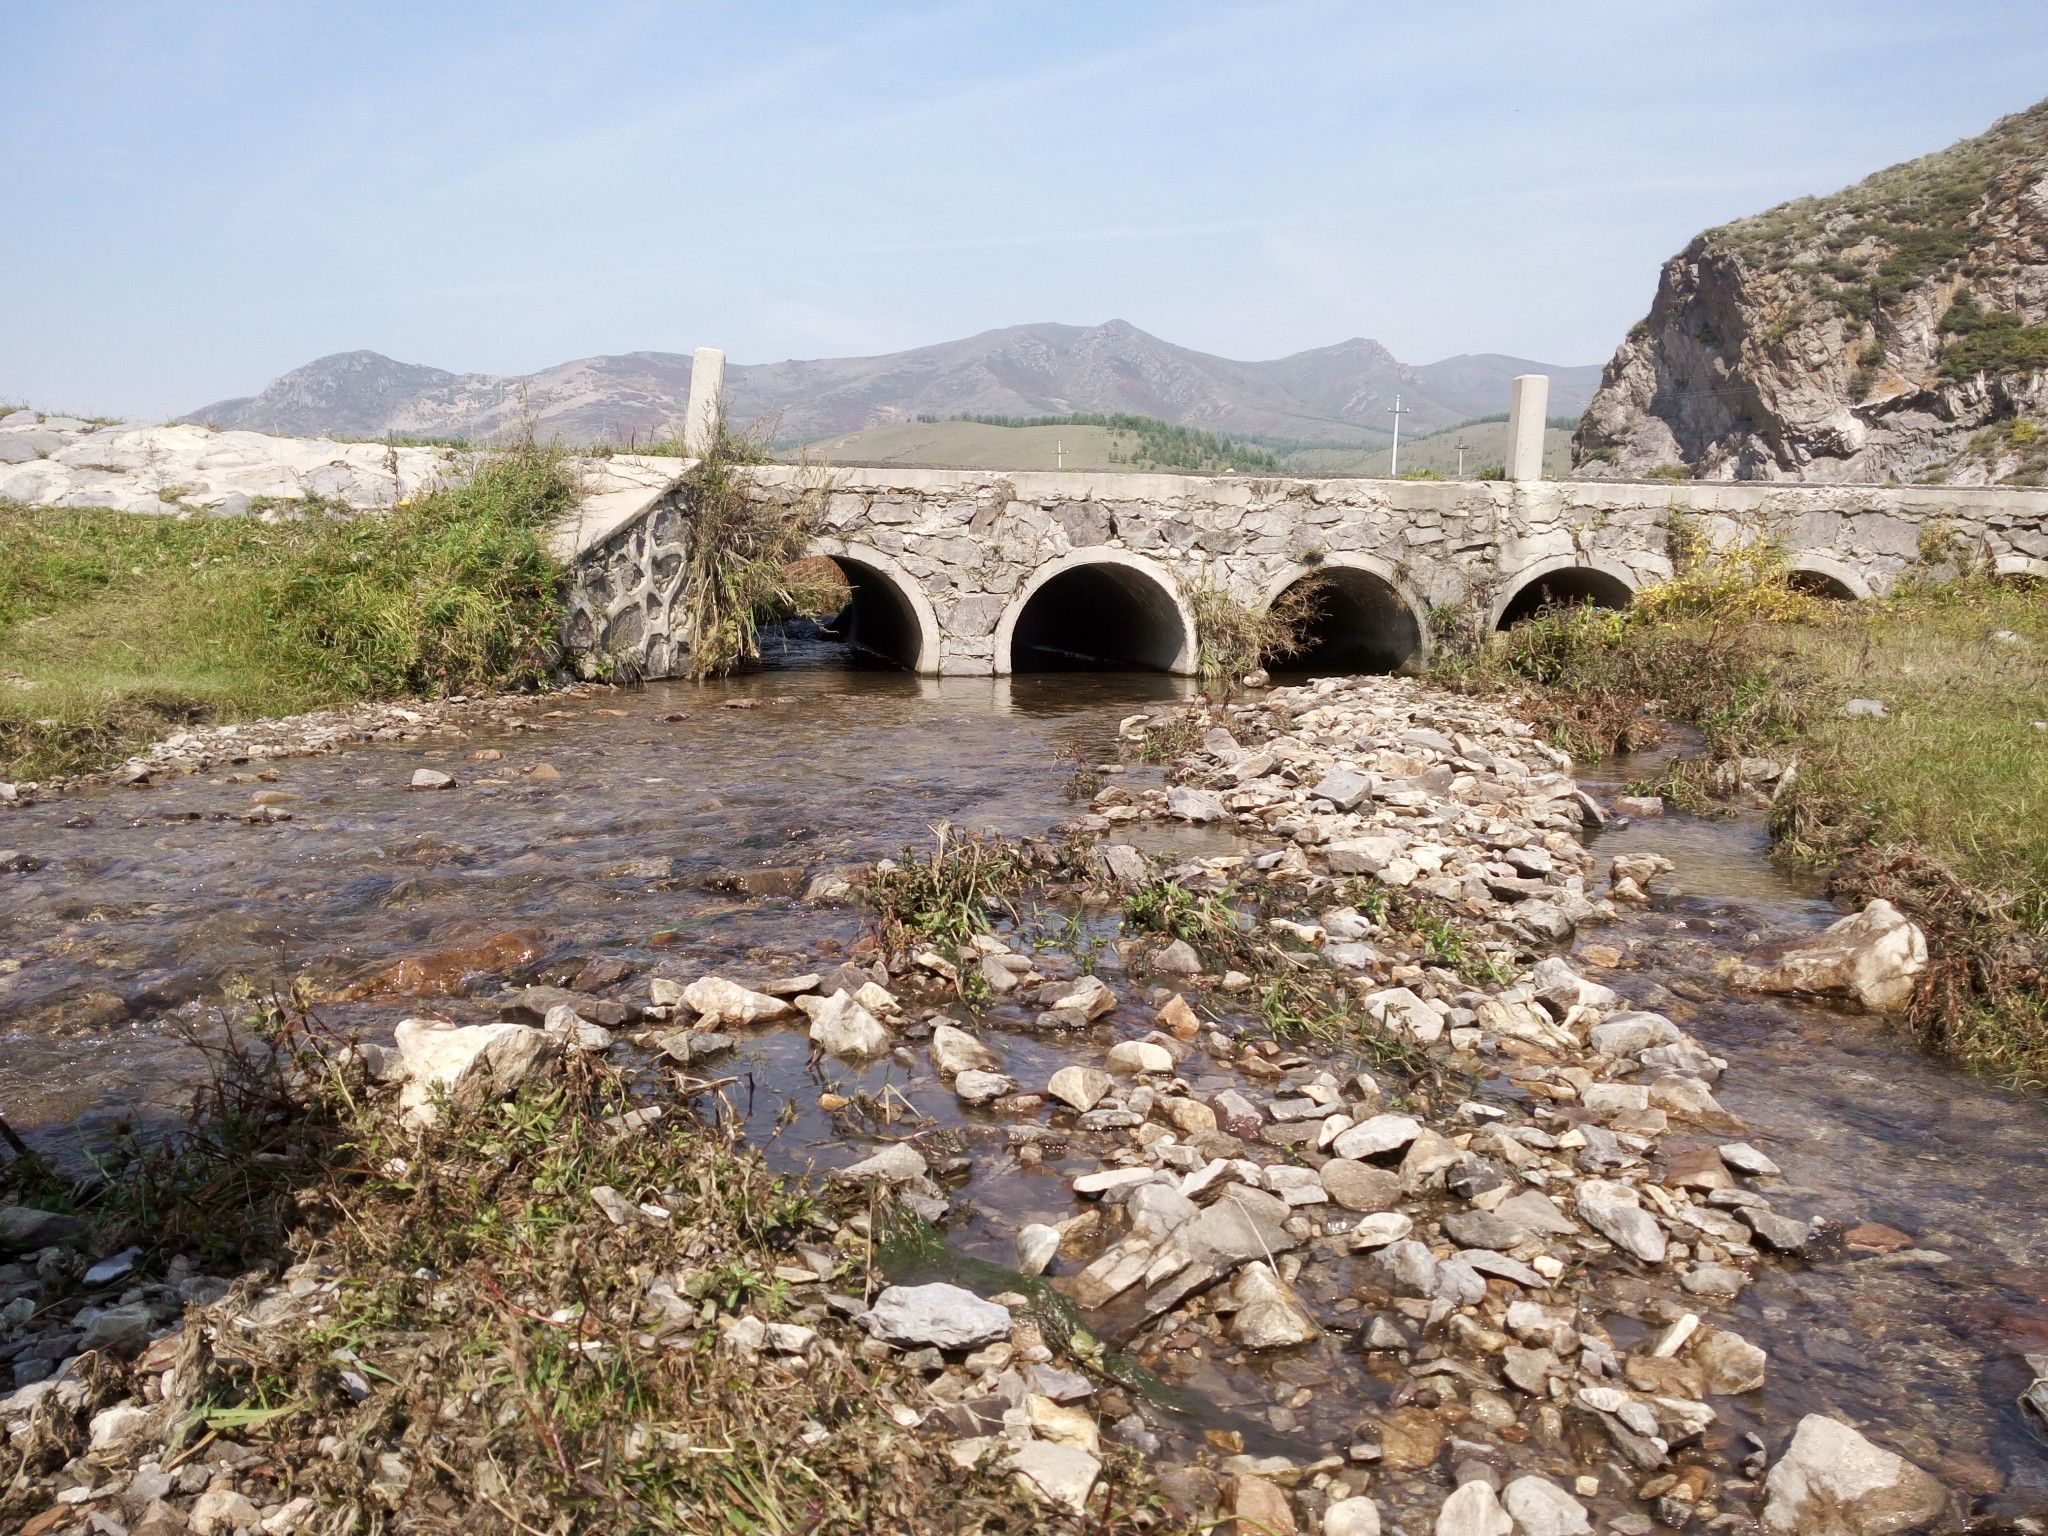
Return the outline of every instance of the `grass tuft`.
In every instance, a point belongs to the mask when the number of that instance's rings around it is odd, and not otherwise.
[[[37,779],[102,768],[175,726],[272,716],[365,698],[469,692],[537,683],[554,668],[561,610],[560,573],[548,550],[549,528],[572,504],[578,489],[559,453],[522,447],[482,459],[470,476],[378,515],[353,515],[324,503],[286,504],[263,517],[147,516],[100,509],[47,509],[0,503],[0,536],[12,554],[0,567],[0,778]]]
[[[1444,667],[1442,681],[1519,688],[1529,712],[1557,745],[1588,758],[1648,744],[1661,717],[1698,728],[1704,752],[1657,787],[1683,809],[1707,809],[1742,757],[1767,757],[1793,770],[1776,791],[1771,814],[1781,856],[1833,873],[1849,895],[1888,894],[1927,929],[1938,960],[1914,1004],[1914,1017],[1933,1048],[2015,1083],[2048,1088],[2048,1016],[2038,987],[2048,940],[2048,730],[2038,728],[2048,696],[2048,607],[2041,582],[1991,575],[1933,529],[1922,553],[1927,572],[1882,600],[1836,604],[1797,590],[1778,551],[1759,543],[1721,551],[1681,547],[1677,578],[1641,593],[1628,611],[1560,610],[1532,620]],[[1882,701],[1884,718],[1850,717],[1845,706],[1852,697]]]

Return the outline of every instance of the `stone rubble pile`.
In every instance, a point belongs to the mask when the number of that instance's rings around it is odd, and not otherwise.
[[[1727,1308],[1765,1264],[1822,1249],[1831,1234],[1799,1214],[1774,1163],[1716,1097],[1725,1064],[1675,1023],[1597,978],[1620,954],[1588,943],[1573,962],[1549,951],[1648,892],[1669,861],[1614,859],[1604,885],[1581,834],[1604,816],[1557,753],[1492,706],[1389,680],[1324,681],[1234,707],[1161,789],[1104,789],[1085,821],[1108,883],[1141,892],[1159,880],[1231,903],[1282,967],[1323,979],[1361,1033],[1292,1041],[1240,1022],[1273,978],[1211,967],[1194,942],[1157,935],[1124,942],[1124,992],[1068,961],[982,934],[955,959],[924,949],[751,984],[718,975],[650,978],[631,1001],[537,985],[506,995],[496,1025],[407,1020],[392,1050],[361,1049],[416,1123],[443,1100],[509,1093],[571,1052],[607,1050],[620,1027],[690,1075],[712,1070],[745,1029],[802,1028],[820,1055],[929,1071],[964,1105],[970,1152],[881,1134],[833,1178],[881,1188],[911,1213],[943,1227],[1001,1178],[1013,1230],[1015,1286],[987,1297],[952,1283],[891,1286],[869,1300],[826,1295],[820,1305],[924,1380],[924,1400],[897,1405],[898,1422],[944,1433],[959,1464],[1001,1466],[1054,1506],[1086,1511],[1115,1443],[1154,1459],[1174,1431],[1162,1400],[1229,1387],[1237,1429],[1210,1431],[1198,1461],[1159,1473],[1178,1516],[1246,1531],[1531,1536],[1683,1529],[1854,1536],[1919,1529],[1949,1507],[1936,1480],[1838,1421],[1809,1415],[1774,1463],[1763,1440],[1729,1433],[1725,1406],[1770,1382],[1768,1356],[1727,1321]],[[212,1280],[120,1287],[57,1330],[25,1327],[51,1248],[0,1271],[1,1362],[15,1369],[0,1421],[12,1433],[103,1334],[156,1350],[183,1302],[218,1299]],[[824,1313],[788,1321],[724,1318],[722,1347],[801,1369]],[[1240,849],[1159,865],[1128,838],[1167,821],[1198,822],[1236,836]],[[190,1506],[191,1529],[291,1529],[284,1509],[207,1512]],[[989,1026],[1027,1033],[1065,1060],[1027,1072]],[[666,1212],[598,1188],[591,1200],[613,1224],[666,1220]],[[109,1445],[155,1424],[146,1399],[103,1413]],[[142,1461],[141,1494],[201,1491]],[[1052,1337],[1069,1306],[1087,1333]],[[0,1212],[24,1232],[47,1213]]]
[[[272,504],[317,498],[359,509],[382,508],[461,474],[473,456],[459,449],[282,437],[247,431],[222,431],[195,424],[112,423],[19,410],[0,415],[0,498],[48,508],[107,508],[130,513],[173,515],[197,510],[223,516],[260,512]]]

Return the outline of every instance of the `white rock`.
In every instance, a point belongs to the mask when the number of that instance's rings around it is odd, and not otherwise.
[[[1069,1066],[1056,1071],[1048,1082],[1047,1094],[1083,1114],[1094,1107],[1115,1086],[1109,1075],[1099,1069],[1085,1066]]]
[[[1761,991],[1838,997],[1855,1000],[1871,1011],[1886,1012],[1903,1008],[1912,996],[1916,979],[1928,965],[1928,952],[1923,932],[1887,901],[1875,898],[1859,913],[1842,919],[1808,942],[1769,947],[1734,968],[1730,975],[1735,985]]]
[[[399,1106],[407,1123],[420,1128],[435,1123],[441,1097],[461,1109],[510,1096],[556,1060],[561,1048],[543,1030],[511,1022],[461,1026],[435,1020],[413,1018],[401,1021],[395,1030],[395,1043],[405,1079]]]
[[[1118,1003],[1115,994],[1097,977],[1091,974],[1082,976],[1064,993],[1051,1003],[1050,1008],[1056,1012],[1076,1014],[1088,1019],[1097,1018],[1112,1011]]]
[[[1242,1267],[1232,1284],[1230,1294],[1237,1307],[1230,1329],[1233,1340],[1250,1349],[1283,1348],[1308,1342],[1320,1335],[1320,1330],[1299,1303],[1291,1289],[1282,1282],[1267,1263],[1257,1262]]]
[[[842,989],[828,998],[802,997],[797,1003],[810,1018],[809,1038],[827,1052],[837,1056],[868,1057],[880,1055],[889,1049],[891,1041],[887,1028],[850,994]]]
[[[585,1020],[567,1004],[558,1004],[548,1010],[544,1018],[543,1031],[565,1049],[586,1053],[600,1053],[609,1049],[614,1039],[612,1032],[604,1027]]]
[[[1010,1454],[1009,1467],[1026,1486],[1078,1514],[1086,1512],[1088,1498],[1100,1473],[1101,1464],[1096,1457],[1080,1447],[1044,1440],[1031,1440]]]
[[[453,787],[456,781],[449,773],[422,767],[414,772],[409,783],[409,788],[413,790],[439,790]]]
[[[1328,844],[1322,852],[1332,873],[1378,875],[1398,860],[1406,845],[1400,838],[1372,836],[1338,841]]]
[[[1406,1146],[1421,1136],[1422,1126],[1413,1117],[1395,1114],[1381,1114],[1358,1123],[1340,1134],[1332,1144],[1332,1152],[1341,1159],[1362,1160]]]
[[[1510,1536],[1514,1523],[1503,1509],[1492,1487],[1484,1481],[1475,1480],[1463,1484],[1449,1496],[1441,1507],[1435,1525],[1436,1536]]]
[[[1586,1180],[1576,1191],[1576,1207],[1580,1216],[1603,1235],[1645,1263],[1658,1264],[1666,1256],[1667,1240],[1664,1231],[1652,1215],[1641,1208],[1636,1191],[1629,1186],[1604,1180]]]
[[[1388,1028],[1407,1035],[1419,1044],[1433,1044],[1440,1038],[1445,1027],[1444,1017],[1405,985],[1384,989],[1366,996],[1362,1001],[1367,1014]]]
[[[898,1016],[903,1011],[896,997],[873,981],[863,983],[853,994],[854,999],[870,1012],[880,1016]]]
[[[913,1183],[925,1177],[929,1165],[916,1148],[903,1141],[891,1144],[867,1158],[834,1172],[831,1177],[852,1182],[874,1182],[892,1185]]]
[[[1156,1170],[1148,1167],[1111,1168],[1076,1177],[1071,1186],[1075,1194],[1085,1197],[1098,1196],[1114,1190],[1146,1182],[1157,1176]]]
[[[1163,1046],[1155,1042],[1139,1040],[1117,1042],[1108,1052],[1107,1061],[1111,1072],[1131,1074],[1159,1074],[1172,1072],[1175,1065],[1174,1055]]]
[[[1587,1536],[1591,1528],[1584,1506],[1568,1492],[1541,1476],[1525,1475],[1508,1483],[1500,1497],[1520,1536]]]
[[[1948,1502],[1942,1486],[1928,1472],[1869,1441],[1855,1429],[1823,1415],[1803,1417],[1791,1441],[1766,1478],[1763,1529],[1773,1536],[1888,1536],[1917,1529],[1939,1518]]]
[[[973,1070],[957,1073],[953,1081],[954,1092],[965,1102],[974,1105],[982,1105],[1014,1093],[1018,1085],[1013,1079],[1004,1074]]]
[[[115,1405],[94,1415],[89,1424],[89,1447],[96,1452],[115,1449],[154,1428],[159,1416],[157,1409],[130,1402]]]
[[[1350,1242],[1355,1251],[1387,1246],[1406,1239],[1413,1230],[1413,1219],[1398,1210],[1365,1215],[1352,1230]]]
[[[1746,1174],[1761,1176],[1777,1176],[1781,1170],[1774,1161],[1750,1144],[1738,1142],[1721,1145],[1718,1150],[1726,1165]]]
[[[859,1318],[872,1337],[903,1347],[932,1347],[949,1350],[971,1350],[1009,1338],[1012,1316],[1007,1308],[956,1285],[936,1282],[913,1287],[891,1286],[882,1292],[871,1309]]]
[[[189,1529],[196,1536],[231,1536],[234,1532],[255,1530],[261,1524],[261,1514],[257,1506],[243,1494],[232,1489],[207,1489],[196,1498],[187,1517]]]
[[[1377,1505],[1371,1497],[1355,1496],[1332,1502],[1325,1510],[1323,1520],[1323,1536],[1381,1536],[1381,1516]]]
[[[1032,1223],[1021,1228],[1013,1239],[1018,1271],[1028,1275],[1042,1274],[1057,1254],[1062,1238],[1060,1228],[1042,1223]]]
[[[951,1077],[962,1071],[999,1072],[1003,1063],[996,1051],[968,1032],[948,1023],[940,1022],[934,1026],[928,1049],[935,1067],[943,1077]]]
[[[1192,822],[1203,823],[1225,819],[1227,812],[1220,797],[1213,793],[1196,789],[1185,785],[1176,785],[1169,789],[1167,800],[1167,813],[1175,818]]]
[[[749,1024],[792,1016],[797,1009],[790,1001],[751,990],[719,977],[707,976],[691,983],[681,992],[681,1001],[700,1016],[699,1023],[708,1027],[721,1023]]]

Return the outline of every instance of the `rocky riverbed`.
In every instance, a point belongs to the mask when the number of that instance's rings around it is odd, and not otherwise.
[[[1585,844],[1608,815],[1553,752],[1496,707],[1382,679],[1277,690],[1195,721],[1178,705],[1130,717],[1070,841],[1026,850],[1030,890],[960,943],[918,931],[903,869],[812,868],[784,900],[832,937],[806,952],[798,928],[715,967],[611,962],[500,995],[497,1022],[436,1002],[359,1056],[401,1114],[430,1121],[444,1098],[491,1097],[584,1052],[608,1056],[661,1092],[811,1057],[738,1118],[772,1148],[785,1118],[832,1182],[887,1190],[928,1239],[900,1242],[889,1284],[848,1297],[838,1262],[791,1279],[799,1307],[723,1318],[724,1348],[775,1359],[798,1328],[909,1373],[898,1407],[963,1467],[1006,1468],[1057,1517],[1102,1506],[1130,1452],[1152,1466],[1175,1523],[1235,1518],[1243,1531],[1648,1532],[1651,1527],[1886,1532],[1961,1520],[1983,1474],[1894,1454],[1913,1426],[1801,1410],[1749,1309],[1750,1292],[1875,1251],[1901,1265],[1945,1261],[1883,1223],[1814,1219],[1811,1194],[1725,1102],[1743,1093],[1728,1059],[1684,1026],[1665,986],[1636,986],[1639,911],[1686,870],[1643,848],[1598,861]],[[54,1241],[3,1271],[16,1391],[0,1408],[18,1444],[70,1414],[82,1443],[46,1474],[53,1515],[36,1528],[297,1528],[315,1511],[230,1436],[169,1474],[153,1414],[178,1328],[220,1331],[304,1284],[148,1269],[145,1255],[81,1255]],[[1762,953],[1739,981],[1827,995],[1855,993],[1914,963],[1911,941],[1880,911],[1826,941]],[[659,1192],[592,1187],[590,1219],[624,1229],[666,1221]],[[842,912],[866,882],[892,942],[845,944]],[[124,1402],[96,1362],[141,1355]],[[17,1245],[65,1235],[15,1213]],[[1134,764],[1180,747],[1165,781]]]

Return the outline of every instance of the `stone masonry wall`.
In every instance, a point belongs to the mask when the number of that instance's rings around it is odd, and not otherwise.
[[[2048,573],[2048,490],[1853,487],[1828,485],[1577,482],[1418,482],[1269,479],[1138,474],[849,469],[830,472],[815,547],[902,590],[927,636],[919,670],[953,676],[1006,671],[1008,633],[1037,585],[1077,563],[1112,563],[1173,593],[1185,619],[1187,594],[1207,582],[1257,606],[1315,568],[1349,567],[1374,573],[1400,593],[1426,637],[1432,608],[1499,612],[1524,585],[1564,566],[1592,567],[1634,589],[1670,575],[1674,511],[1716,543],[1766,532],[1785,541],[1795,568],[1829,576],[1859,596],[1883,592],[1921,559],[1924,532],[1932,527],[2008,570]],[[579,549],[570,638],[592,665],[650,677],[667,675],[678,659],[668,629],[684,534],[675,498],[688,493],[686,478],[627,521],[615,519]],[[817,470],[766,465],[748,472],[760,496],[786,502],[816,482]]]

